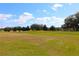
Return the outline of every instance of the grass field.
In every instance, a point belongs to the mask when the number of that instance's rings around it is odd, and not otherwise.
[[[74,55],[79,56],[79,32],[59,32],[45,31],[47,32],[43,31],[30,31],[26,32],[0,32],[0,56],[76,56]]]

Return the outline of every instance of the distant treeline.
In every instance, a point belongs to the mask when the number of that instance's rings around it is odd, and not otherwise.
[[[59,28],[55,28],[54,26],[48,27],[46,25],[36,24],[32,24],[31,26],[23,27],[19,26],[13,27],[9,27],[1,28],[0,30],[3,31],[10,32],[11,31],[15,32],[16,31],[20,32],[23,31],[31,31],[29,30],[36,31],[41,31],[39,30],[48,31],[53,31],[57,30],[57,31],[61,29]]]

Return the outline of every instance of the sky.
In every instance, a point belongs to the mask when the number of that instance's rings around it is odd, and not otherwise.
[[[77,3],[0,3],[0,27],[7,27],[22,26],[29,26],[33,24],[45,24],[49,27],[53,25],[53,26],[57,27],[61,27],[62,24],[64,24],[64,19],[70,15],[71,15],[79,11],[79,4]]]

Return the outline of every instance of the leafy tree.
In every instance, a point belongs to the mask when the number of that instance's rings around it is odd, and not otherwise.
[[[49,29],[49,30],[54,31],[55,29],[54,25],[53,27],[52,25]]]
[[[14,32],[17,31],[17,27],[13,27],[12,29]]]
[[[17,31],[19,31],[19,32],[23,29],[19,26],[16,27]]]
[[[31,27],[32,30],[42,30],[43,26],[38,24],[32,24]]]
[[[65,24],[63,26],[65,25],[65,29],[66,28],[69,30],[78,31],[79,29],[79,12],[76,12],[78,13],[68,16],[65,20]]]
[[[68,25],[64,24],[60,27],[65,31],[67,30],[67,26]]]
[[[6,27],[5,26],[4,31],[10,32],[11,30],[11,28],[10,27]]]
[[[15,31],[19,31],[19,32],[23,29],[19,26],[15,27],[13,27],[12,30]]]
[[[28,32],[30,30],[29,26],[27,26],[26,29]]]
[[[25,27],[22,27],[22,31],[29,31],[30,30],[29,26]]]
[[[48,28],[45,24],[43,27],[44,32],[45,31],[49,30],[48,29]]]
[[[22,27],[22,31],[26,31],[26,27]]]

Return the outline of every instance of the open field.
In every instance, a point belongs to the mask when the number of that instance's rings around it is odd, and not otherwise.
[[[75,55],[73,56],[78,55],[79,57],[79,32],[57,32],[45,31],[47,32],[43,31],[29,31],[27,32],[0,32],[0,55],[3,56],[1,55],[6,56],[54,56],[59,55],[57,56],[63,55],[61,56],[65,55],[66,57],[66,55],[70,56],[71,55]]]

